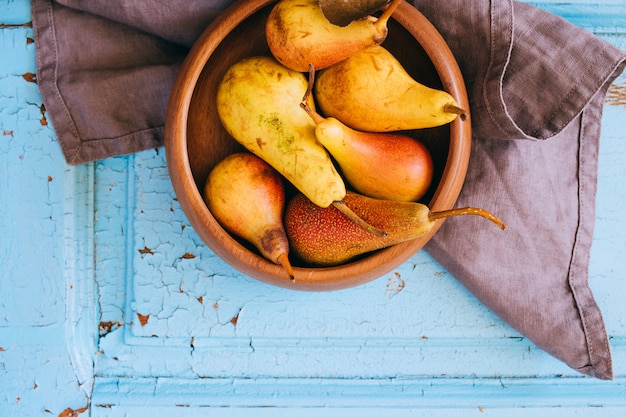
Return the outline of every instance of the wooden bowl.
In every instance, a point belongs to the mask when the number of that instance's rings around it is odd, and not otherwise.
[[[242,273],[266,283],[297,290],[322,291],[342,289],[362,284],[386,274],[407,260],[424,246],[440,226],[440,223],[428,235],[378,251],[341,266],[320,268],[295,265],[296,282],[290,282],[283,269],[262,257],[250,246],[228,234],[216,221],[204,203],[201,192],[209,172],[214,165],[226,156],[242,149],[223,129],[215,107],[215,97],[217,86],[230,65],[244,57],[270,54],[265,39],[265,20],[276,0],[244,0],[236,2],[207,27],[190,51],[181,68],[172,90],[166,118],[165,145],[168,168],[177,198],[191,225],[211,250]],[[465,84],[455,59],[443,38],[428,20],[415,7],[403,2],[394,13],[389,23],[389,36],[383,45],[396,56],[415,79],[428,85],[444,89],[454,96],[461,107],[469,109]],[[450,124],[439,128],[412,131],[407,133],[423,141],[431,151],[436,167],[432,187],[424,200],[433,211],[452,208],[457,199],[464,181],[469,160],[471,139],[471,125],[469,115],[464,121],[459,118]]]

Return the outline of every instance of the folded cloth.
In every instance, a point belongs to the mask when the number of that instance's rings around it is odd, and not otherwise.
[[[603,379],[612,379],[611,351],[602,316],[588,285],[588,267],[594,220],[598,148],[603,100],[609,85],[623,71],[626,54],[592,34],[534,6],[509,0],[474,1],[448,0],[445,7],[433,0],[412,0],[414,5],[441,31],[459,62],[470,96],[473,133],[472,153],[468,174],[457,205],[477,205],[498,214],[510,227],[496,239],[478,218],[449,219],[425,248],[484,304],[538,346],[579,372]],[[161,146],[167,101],[176,73],[189,48],[209,22],[229,4],[230,0],[153,2],[116,0],[84,2],[73,0],[31,0],[37,59],[37,78],[46,109],[68,163],[75,164]]]
[[[469,8],[465,0],[446,1],[446,13],[442,13],[435,1],[417,0],[416,7],[437,26],[455,54],[467,83],[472,115],[473,143],[468,174],[457,205],[480,205],[502,217],[509,227],[495,239],[492,232],[473,219],[449,219],[426,247],[427,251],[489,308],[541,348],[583,373],[603,379],[612,379],[611,352],[602,316],[588,285],[588,266],[593,233],[601,116],[606,89],[624,68],[625,53],[558,17],[527,4],[507,1],[475,2]],[[446,14],[463,17],[461,23],[449,24]]]

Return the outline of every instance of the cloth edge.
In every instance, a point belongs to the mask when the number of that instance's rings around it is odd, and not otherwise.
[[[52,0],[31,0],[31,9],[35,46],[37,82],[44,106],[49,115],[50,123],[54,129],[66,162],[70,165],[78,165],[91,161],[107,158],[114,154],[119,155],[120,143],[124,143],[123,147],[125,155],[148,149],[162,146],[164,126],[157,126],[128,133],[124,135],[109,138],[89,139],[82,138],[78,132],[75,122],[58,86],[58,52],[56,46],[57,41]],[[117,143],[115,153],[107,144]]]

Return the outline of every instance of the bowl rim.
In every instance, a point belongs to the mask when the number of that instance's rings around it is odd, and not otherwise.
[[[311,267],[294,267],[296,282],[291,282],[281,267],[242,246],[220,226],[210,213],[195,182],[187,153],[187,118],[192,100],[193,92],[206,63],[225,37],[244,20],[278,0],[238,0],[217,16],[207,27],[193,45],[181,66],[172,88],[167,108],[164,139],[166,159],[171,181],[179,203],[194,230],[214,253],[240,272],[265,283],[291,289],[311,291],[327,291],[347,288],[367,283],[393,270],[419,251],[437,231],[445,220],[439,220],[427,235],[377,251],[359,260],[339,266],[319,268]],[[450,125],[450,136],[459,138],[450,142],[447,159],[441,178],[429,205],[432,211],[452,208],[458,199],[467,171],[471,146],[471,127],[470,108],[463,76],[454,56],[441,34],[421,12],[407,2],[401,2],[392,17],[410,33],[422,47],[435,67],[444,89],[454,97],[462,108],[467,109],[466,118],[457,117]],[[218,242],[215,235],[226,235]]]

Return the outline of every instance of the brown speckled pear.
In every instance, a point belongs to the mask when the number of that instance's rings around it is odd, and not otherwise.
[[[227,231],[252,243],[264,257],[275,263],[283,266],[287,275],[293,280],[295,275],[288,259],[289,245],[282,221],[285,202],[284,186],[280,174],[259,157],[249,153],[234,153],[219,162],[211,171],[205,184],[203,196],[208,208],[216,219]]]
[[[434,227],[437,220],[458,215],[479,215],[492,221],[503,229],[506,227],[503,222],[490,213],[480,209],[470,207],[433,212],[424,204],[413,202],[400,202],[370,198],[348,191],[343,202],[367,222],[386,231],[387,235],[382,237],[369,234],[348,221],[333,207],[322,209],[313,204],[301,194],[296,195],[287,205],[284,222],[293,255],[308,264],[318,266],[330,266],[343,264],[363,254],[425,235]]]
[[[380,44],[386,39],[388,32],[387,22],[401,0],[393,0],[378,18],[371,16],[354,21],[346,26],[341,26],[330,23],[323,13],[318,0],[280,0],[271,11],[266,24],[266,34],[267,42],[271,52],[283,65],[296,71],[305,72],[311,63],[317,69],[325,68],[338,62],[361,50]]]

